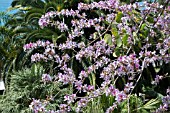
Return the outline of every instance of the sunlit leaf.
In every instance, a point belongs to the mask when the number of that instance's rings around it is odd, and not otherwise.
[[[144,23],[144,25],[143,23],[140,29],[140,30],[144,30],[145,26],[146,28],[146,23]]]
[[[122,45],[122,41],[120,37],[116,39],[116,41],[117,47],[121,47]]]
[[[118,28],[113,27],[111,31],[112,33],[115,37],[119,37],[119,35],[117,29]]]
[[[124,45],[126,46],[128,43],[128,36],[129,35],[125,34],[122,39]]]
[[[112,40],[112,36],[109,34],[105,34],[104,38],[105,42],[109,45],[113,45]]]
[[[120,23],[121,21],[121,17],[122,19],[123,13],[122,12],[118,12],[118,14],[117,14],[115,19],[116,21],[116,22]]]

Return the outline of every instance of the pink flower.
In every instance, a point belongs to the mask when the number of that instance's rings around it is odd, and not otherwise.
[[[51,82],[52,81],[52,77],[48,74],[43,74],[42,77],[42,81],[46,83],[47,82]]]
[[[116,96],[115,100],[119,103],[126,99],[127,99],[127,95],[122,91],[120,93],[119,91],[116,95]]]

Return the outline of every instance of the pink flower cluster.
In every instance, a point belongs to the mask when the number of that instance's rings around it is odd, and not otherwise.
[[[47,101],[42,102],[39,100],[33,99],[33,100],[29,106],[30,108],[31,109],[35,112],[33,113],[46,112],[47,112],[46,108],[45,108],[48,103]]]
[[[100,77],[104,79],[105,80],[109,80],[113,78],[117,75],[122,76],[122,75],[135,74],[140,73],[141,69],[140,63],[138,58],[135,58],[137,57],[133,54],[132,54],[128,56],[123,56],[119,57],[116,61],[111,62],[106,68],[105,66],[101,74],[100,73]]]
[[[58,73],[56,77],[56,80],[64,84],[70,84],[74,83],[75,79],[75,76],[73,70],[69,68],[65,65],[62,67],[61,68],[62,71],[63,69],[63,73]]]
[[[53,60],[54,59],[55,51],[53,48],[49,47],[47,47],[46,49],[45,47],[45,52],[43,54],[39,53],[36,53],[31,56],[31,60],[32,62],[43,61],[47,62],[47,60]]]
[[[39,20],[39,26],[43,28],[48,26],[49,25],[53,25],[51,26],[55,25],[59,25],[58,28],[62,30],[61,31],[67,30],[68,28],[66,24],[63,23],[65,22],[60,22],[58,21],[54,23],[51,21],[51,19],[57,16],[62,16],[60,15],[69,16],[74,16],[72,17],[76,16],[81,17],[81,15],[80,15],[78,10],[75,11],[71,9],[72,10],[64,9],[59,12],[58,11],[56,12],[53,11],[49,12],[44,15],[42,15],[42,16]]]
[[[41,41],[39,40],[34,43],[25,44],[23,48],[25,52],[26,51],[36,49],[38,47],[45,47],[51,44],[49,41],[44,42],[46,41]]]
[[[147,38],[141,41],[142,48],[140,48],[141,53],[137,54],[132,48],[137,44],[139,40],[138,37],[140,28],[140,23],[149,10],[149,14],[157,14],[157,9],[154,10],[154,7],[159,8],[161,7],[155,3],[150,5],[147,3],[144,4],[144,9],[140,9],[140,12],[135,11],[136,8],[143,7],[136,3],[127,5],[119,3],[118,0],[105,0],[107,1],[92,2],[91,4],[79,3],[78,6],[78,10],[72,10],[64,9],[59,12],[49,12],[42,16],[39,21],[39,25],[42,27],[55,26],[62,32],[65,32],[67,39],[64,43],[55,44],[48,42],[37,41],[36,43],[25,44],[24,49],[25,51],[35,49],[38,47],[44,47],[44,53],[35,53],[31,58],[33,62],[53,60],[57,64],[54,69],[56,72],[54,76],[54,82],[58,82],[64,85],[68,85],[73,86],[76,93],[72,94],[68,94],[64,96],[64,100],[68,103],[59,105],[59,110],[55,111],[57,113],[64,113],[69,112],[74,109],[76,112],[80,112],[90,102],[95,98],[104,95],[114,96],[116,101],[112,106],[107,109],[106,113],[112,112],[120,103],[128,98],[128,96],[135,87],[134,83],[136,82],[133,78],[142,75],[143,70],[151,64],[161,61],[168,63],[170,62],[170,56],[169,52],[170,48],[169,29],[169,15],[168,11],[163,12],[163,16],[159,16],[159,18],[154,19],[154,23],[149,23],[148,20],[145,20],[147,24],[143,29],[150,29],[151,34],[149,34]],[[160,30],[164,35],[165,33],[164,39],[159,40],[159,43],[154,45],[150,44],[148,40],[157,36],[158,34],[155,33],[155,29]],[[95,9],[104,11],[108,12],[105,14],[103,13],[96,18],[87,18],[86,11],[90,10]],[[36,111],[45,110],[45,105],[38,100],[34,100],[31,104],[31,110]],[[116,79],[118,77],[128,77],[128,79],[124,85],[124,89],[120,91],[115,85]],[[78,75],[75,74],[72,66],[70,66],[74,57],[80,64],[81,62],[83,66],[82,70],[80,70]],[[85,41],[77,41],[79,36],[81,40],[85,34],[86,35],[84,28],[95,28],[95,31],[88,37],[86,37]],[[43,82],[53,82],[52,77],[48,74],[43,74],[42,77]],[[164,106],[157,110],[161,110],[166,109],[169,104],[169,95],[163,99]],[[105,33],[110,34],[112,45],[107,44],[103,37]],[[72,26],[69,28],[64,19],[70,16],[73,18],[70,22]],[[113,58],[113,54],[117,49],[122,49],[121,53],[117,56]],[[128,44],[122,44],[119,48],[117,42],[123,43],[125,39],[122,38],[127,38]],[[155,80],[155,84],[157,84],[161,78],[160,76],[156,76]],[[95,84],[96,80],[94,79],[97,77],[101,80],[101,84]],[[58,16],[62,21],[60,22],[59,20],[55,21],[52,19]],[[84,59],[90,62],[89,65],[83,64]],[[85,93],[85,96],[78,97],[78,93]],[[67,54],[67,50],[73,50],[73,52],[70,56],[70,51]],[[116,21],[119,15],[122,16],[120,20]],[[91,83],[90,84],[86,83],[87,78]],[[152,47],[156,48],[154,51],[150,48]],[[60,51],[60,55],[55,51]],[[93,82],[89,80],[93,78]],[[127,35],[127,37],[123,36]],[[60,46],[53,46],[58,45]]]
[[[51,82],[52,81],[52,77],[48,74],[43,74],[42,76],[42,80],[44,83]]]
[[[119,5],[119,4],[118,0],[108,0],[106,1],[92,2],[91,4],[79,3],[78,6],[78,10],[90,10],[95,8],[100,9],[106,9],[110,10],[117,9]]]
[[[120,91],[117,89],[112,85],[106,90],[106,96],[110,95],[115,96],[116,103],[117,101],[119,103],[127,98],[127,95],[122,91]]]
[[[154,112],[156,113],[160,113],[168,111],[168,110],[170,106],[170,89],[168,87],[167,91],[167,95],[162,98],[162,101],[163,105],[159,105],[161,106]]]
[[[47,57],[46,57],[42,54],[38,53],[35,53],[35,54],[31,56],[31,61],[34,62],[40,61],[43,60],[47,61]]]
[[[41,41],[39,40],[34,43],[25,44],[23,48],[25,52],[26,51],[37,49],[40,47],[44,47],[42,48],[45,49],[44,53],[43,54],[41,53],[36,53],[31,56],[31,61],[34,62],[41,61],[41,60],[45,61],[49,60],[53,60],[55,53],[54,46],[55,45],[48,41]]]
[[[157,85],[159,84],[160,80],[164,79],[163,78],[163,76],[157,75],[156,76],[154,81],[152,81],[152,84]]]
[[[68,104],[72,103],[72,101],[73,103],[76,97],[76,94],[71,94],[73,95],[68,95],[64,96],[64,101],[67,101]]]
[[[96,42],[93,46],[89,46],[86,48],[82,48],[76,55],[76,59],[80,61],[81,61],[82,58],[88,58],[88,57],[92,59],[93,57],[93,60],[97,60],[96,59],[100,57],[98,56],[104,55],[108,55],[112,53],[114,48],[115,47],[111,47],[106,44],[104,40],[103,40]]]

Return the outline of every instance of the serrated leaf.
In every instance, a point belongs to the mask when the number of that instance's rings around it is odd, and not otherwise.
[[[113,45],[112,40],[112,36],[109,34],[105,34],[104,37],[105,42],[109,45]]]
[[[152,99],[145,104],[142,108],[147,109],[155,109],[156,108],[156,104],[160,103],[160,100],[159,102],[158,98],[154,99]]]

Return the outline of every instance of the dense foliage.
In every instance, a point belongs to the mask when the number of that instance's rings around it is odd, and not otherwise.
[[[63,5],[68,2],[55,4],[56,1],[47,0],[43,1],[40,0],[43,7],[37,7],[34,1],[28,4],[21,0],[17,2],[13,2],[14,7],[19,3],[23,7],[30,6],[25,14],[26,21],[19,25],[27,29],[20,37],[27,44],[23,45],[22,58],[23,63],[19,65],[28,67],[23,69],[18,67],[17,71],[11,72],[9,80],[9,90],[3,95],[1,100],[0,111],[4,113],[9,112],[20,112],[51,113],[81,112],[86,113],[113,113],[148,113],[152,112],[161,113],[166,111],[169,112],[170,104],[170,57],[170,11],[169,0],[164,1],[161,6],[157,1],[153,3],[145,2],[142,5],[134,1],[125,1],[129,4],[115,0],[98,1],[94,2],[88,1],[80,1],[72,2],[66,7]],[[8,110],[5,106],[10,106]],[[15,57],[18,59],[21,57]]]

